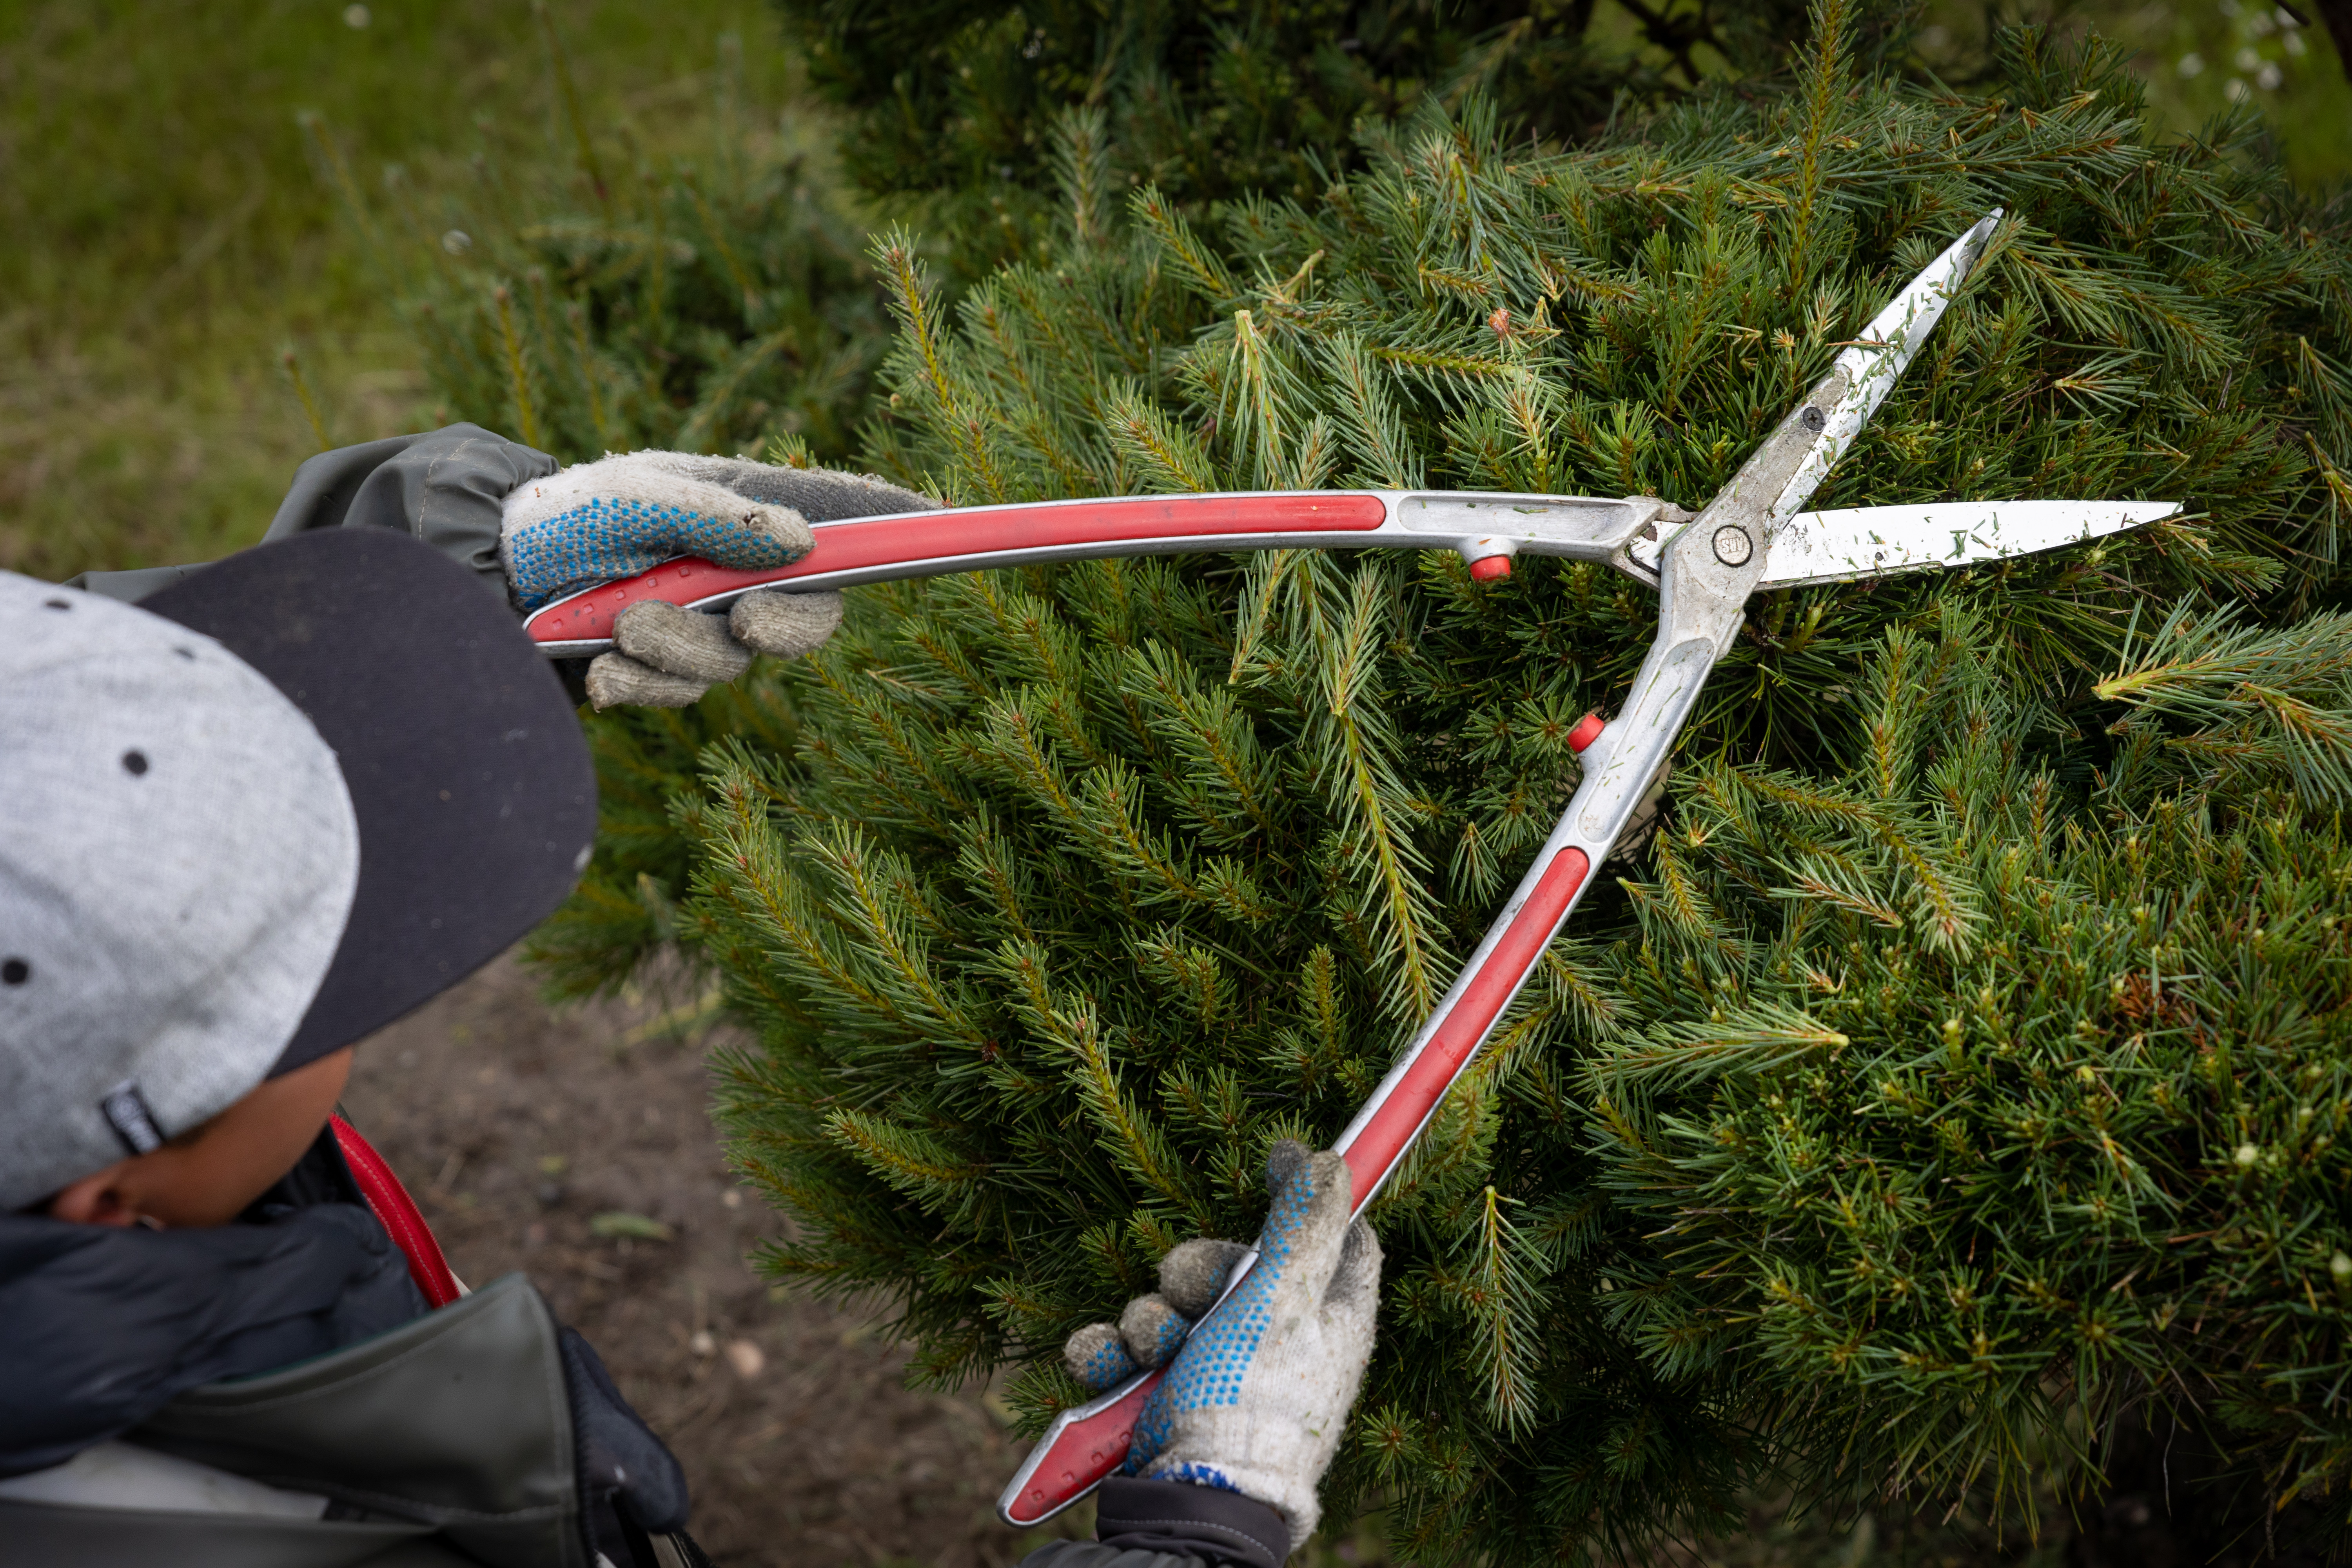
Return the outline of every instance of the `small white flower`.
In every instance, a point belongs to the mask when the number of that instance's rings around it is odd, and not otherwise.
[[[469,250],[473,243],[470,236],[461,229],[452,228],[441,236],[441,243],[444,249],[451,255],[462,255]]]

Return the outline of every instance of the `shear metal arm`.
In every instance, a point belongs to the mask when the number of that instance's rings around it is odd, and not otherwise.
[[[1870,323],[1866,342],[1849,348],[1706,508],[1665,542],[1659,555],[1660,626],[1618,718],[1583,736],[1584,777],[1560,821],[1445,998],[1335,1146],[1349,1159],[1359,1209],[1385,1182],[1510,1001],[1620,836],[1673,749],[1706,680],[1742,624],[1747,602],[1765,577],[1773,536],[1803,505],[1916,351],[1992,234],[1998,213],[1973,226]]]
[[[1454,549],[1481,579],[1504,576],[1519,552],[1609,563],[1646,584],[1656,582],[1650,565],[1635,560],[1630,547],[1687,515],[1656,498],[1608,499],[1499,492],[1358,491],[1254,492],[1100,499],[949,509],[813,524],[815,546],[799,561],[782,568],[738,572],[689,557],[676,558],[633,578],[602,584],[541,607],[526,620],[526,630],[551,657],[576,657],[609,647],[618,613],[647,598],[708,611],[763,586],[808,591],[1037,563],[1126,555],[1297,548],[1397,547]]]
[[[1584,762],[1585,774],[1561,818],[1445,995],[1334,1145],[1350,1169],[1353,1212],[1360,1213],[1399,1167],[1453,1084],[1468,1067],[1619,839],[1684,725],[1713,665],[1737,632],[1747,591],[1762,570],[1764,552],[1734,567],[1715,557],[1702,519],[1667,544],[1663,560],[1660,633],[1618,717],[1606,724],[1591,715],[1570,738]],[[1057,1417],[999,1498],[999,1515],[1010,1525],[1031,1527],[1082,1498],[1123,1462],[1139,1413],[1163,1374],[1156,1369]],[[1228,1295],[1255,1260],[1253,1253],[1234,1270],[1224,1289]]]

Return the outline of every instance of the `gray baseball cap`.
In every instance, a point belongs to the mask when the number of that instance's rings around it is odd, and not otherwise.
[[[504,950],[563,901],[589,859],[597,819],[593,765],[563,686],[504,603],[435,547],[385,528],[326,529],[257,546],[182,576],[132,605],[0,574],[0,1210],[25,1206],[84,1175],[193,1128],[262,1082],[352,1044],[436,995]]]
[[[25,1208],[83,1176],[202,1123],[249,1092],[271,1072],[333,963],[359,884],[362,833],[334,752],[300,708],[263,675],[212,637],[134,606],[0,572],[0,1212]]]

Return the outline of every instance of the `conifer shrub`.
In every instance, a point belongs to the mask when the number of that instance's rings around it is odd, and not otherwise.
[[[345,198],[358,239],[396,283],[445,416],[479,421],[572,460],[648,446],[770,453],[782,460],[846,462],[861,447],[873,367],[887,340],[878,284],[859,253],[854,196],[837,188],[836,169],[866,197],[921,209],[951,292],[1011,255],[1050,265],[1059,245],[1109,237],[1130,190],[1146,180],[1178,214],[1263,190],[1305,196],[1362,157],[1353,127],[1475,90],[1490,95],[1527,134],[1577,136],[1696,87],[1702,71],[1771,72],[1802,28],[1791,0],[1731,10],[1669,4],[1650,13],[1641,30],[1670,62],[1662,69],[1599,36],[1590,4],[1391,5],[1127,8],[814,7],[788,0],[780,8],[806,55],[813,89],[847,114],[835,148],[771,153],[747,132],[739,57],[724,45],[710,99],[711,155],[664,170],[583,121],[560,37],[547,29],[570,169],[554,182],[479,160],[472,193],[394,191],[380,205],[362,196],[321,126],[312,123],[320,167]],[[790,708],[785,690],[758,677],[761,692],[749,707],[722,690],[686,715],[596,715],[589,721],[605,797],[604,846],[574,901],[533,943],[555,992],[578,996],[615,987],[674,941],[690,850],[668,814],[700,746]],[[1874,60],[1901,54],[1909,16],[1900,5],[1876,7],[1853,29],[1853,46]],[[1221,251],[1251,237],[1215,226],[1201,236]]]
[[[1991,93],[1913,89],[1853,69],[1833,7],[1787,92],[1706,97],[1578,153],[1529,151],[1478,103],[1366,139],[1362,167],[1307,199],[1237,201],[1211,238],[1150,188],[1122,215],[1084,174],[1087,127],[1066,121],[1062,238],[1050,264],[1006,267],[944,313],[906,236],[877,250],[899,320],[868,461],[953,501],[1356,483],[1708,498],[1893,289],[1989,206],[2009,211],[1986,264],[1815,504],[2013,497],[2167,497],[2189,516],[2118,541],[1943,577],[1806,587],[1760,597],[1681,746],[1667,822],[1646,851],[1612,865],[1372,1215],[1389,1254],[1380,1349],[1326,1498],[1334,1518],[1377,1496],[1409,1561],[1538,1562],[1719,1518],[1735,1489],[1780,1466],[1807,1497],[2019,1495],[2037,1466],[2095,1481],[2107,1431],[2148,1409],[2195,1426],[2263,1500],[2342,1494],[2344,1329],[2352,1308],[2345,908],[2352,646],[2336,549],[2352,448],[2352,254],[2341,212],[2311,208],[2266,172],[2248,123],[2151,146],[2119,59],[2011,34]],[[1574,786],[1577,718],[1615,708],[1654,627],[1654,599],[1597,568],[1536,560],[1481,584],[1454,557],[1365,552],[1087,563],[861,589],[835,641],[750,692],[795,727],[790,750],[722,738],[675,818],[699,844],[679,926],[719,968],[757,1042],[724,1058],[721,1110],[740,1164],[797,1223],[765,1266],[823,1289],[887,1293],[924,1373],[944,1380],[1007,1362],[1030,1423],[1078,1396],[1053,1359],[1072,1328],[1114,1312],[1183,1236],[1254,1234],[1268,1143],[1331,1139],[1440,994]]]
[[[2034,1468],[2104,1462],[2116,1432],[2185,1423],[2170,1500],[2247,1524],[2289,1499],[2340,1528],[2352,1415],[2338,1392],[2352,1294],[2352,858],[2340,826],[2352,773],[2352,617],[2332,611],[2263,629],[2193,601],[2126,647],[2073,716],[2001,676],[1999,607],[1950,596],[1931,621],[1891,626],[1853,694],[1863,730],[1843,771],[1785,769],[1716,757],[1694,764],[1633,903],[1638,932],[1611,967],[1630,1025],[1591,1049],[1580,1087],[1597,1182],[1648,1240],[1605,1263],[1602,1315],[1662,1368],[1727,1376],[1750,1393],[1742,1414],[1842,1480],[1942,1500],[1980,1482],[2028,1508]]]
[[[1148,182],[1182,211],[1253,194],[1307,199],[1357,156],[1358,122],[1397,121],[1428,100],[1450,102],[1478,89],[1529,135],[1570,142],[1696,86],[1704,74],[1759,77],[1778,68],[1803,28],[1803,5],[1781,0],[1723,8],[1670,1],[1615,14],[1654,55],[1615,35],[1590,0],[1320,0],[1278,6],[1237,4],[1097,5],[1057,0],[974,5],[966,0],[850,7],[825,0],[779,0],[779,8],[810,63],[811,88],[850,115],[844,171],[867,195],[916,198],[960,270],[1049,250],[1056,176],[1053,127],[1067,111],[1100,108],[1108,115],[1119,188]],[[1908,13],[1892,5],[1875,13],[1863,42],[1881,51],[1907,37]]]

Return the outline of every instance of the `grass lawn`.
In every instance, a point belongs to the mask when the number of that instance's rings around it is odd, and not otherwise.
[[[387,258],[356,242],[308,153],[298,115],[320,114],[373,202],[400,184],[413,211],[474,205],[509,176],[575,178],[574,138],[560,107],[546,36],[527,0],[381,0],[373,5],[297,0],[221,5],[193,0],[0,0],[0,566],[41,576],[206,557],[250,542],[267,523],[295,465],[320,445],[280,357],[294,349],[330,440],[336,445],[430,426],[437,417],[391,294],[425,247],[415,233],[393,234]],[[661,5],[556,0],[549,7],[610,176],[705,149],[723,57],[740,59],[745,125],[772,140],[793,84],[772,12],[759,0],[668,0]]]

